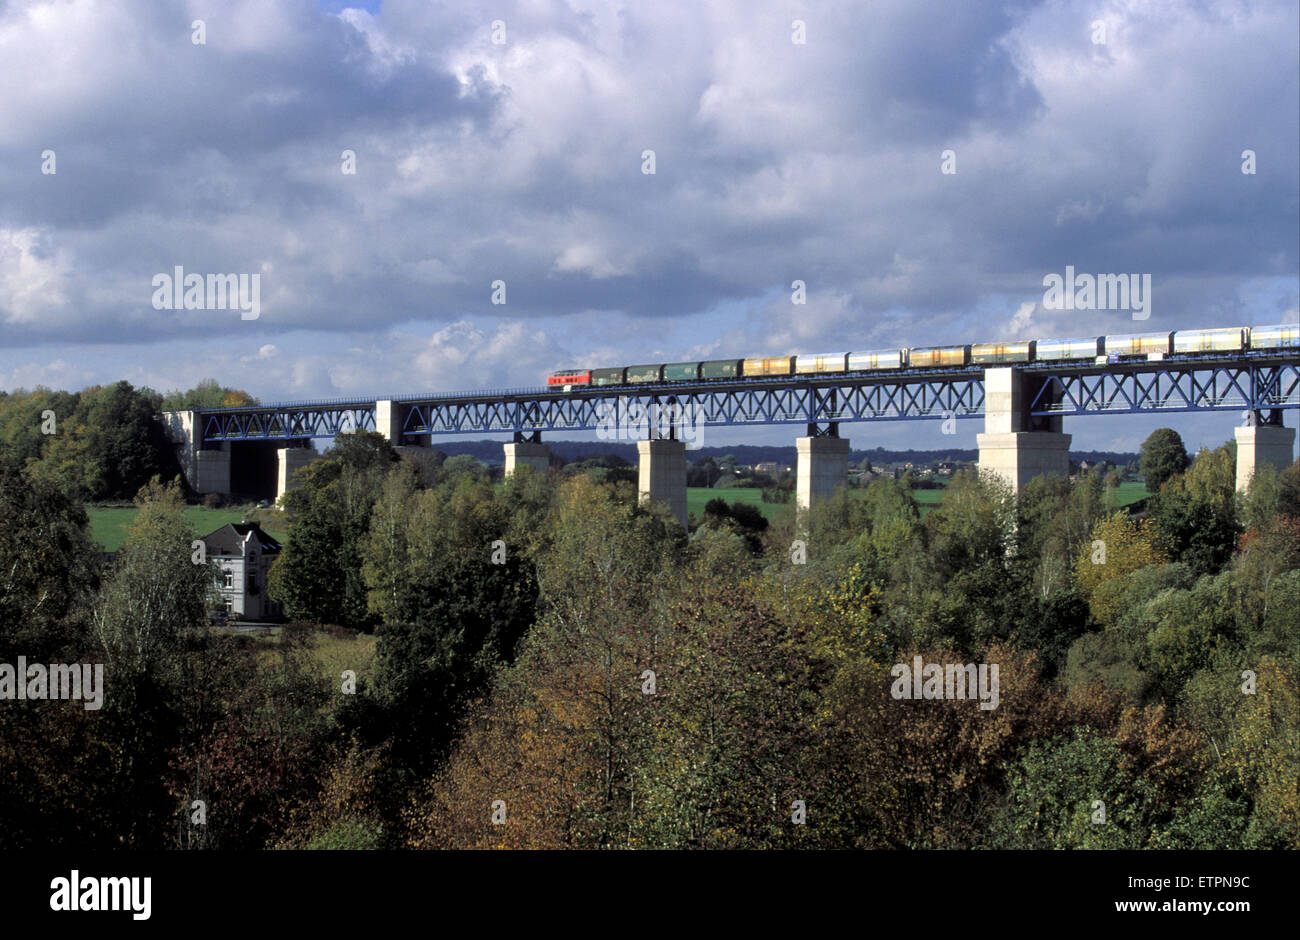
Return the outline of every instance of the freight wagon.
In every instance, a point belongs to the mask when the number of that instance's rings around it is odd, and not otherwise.
[[[1225,353],[1260,350],[1300,348],[1300,324],[1244,328],[1216,328],[1163,333],[1120,334],[1094,338],[1051,339],[952,346],[902,348],[874,351],[651,364],[589,370],[576,369],[553,372],[547,378],[547,386],[570,391],[575,387],[720,380],[760,377],[872,372],[908,368],[935,368],[1047,362],[1117,361],[1133,358],[1161,359],[1170,354]]]
[[[1094,360],[1102,354],[1102,338],[1094,337],[1092,338],[1081,338],[1035,341],[1034,361]]]
[[[906,351],[901,349],[852,353],[847,354],[847,371],[869,371],[904,368],[906,360]]]
[[[1108,335],[1103,338],[1104,352],[1107,357],[1125,358],[1163,356],[1170,353],[1173,333],[1151,333]]]
[[[1246,329],[1242,328],[1216,328],[1210,329],[1176,331],[1174,335],[1173,348],[1174,353],[1189,353],[1231,351],[1239,351],[1245,348]]]
[[[759,376],[781,376],[793,374],[794,357],[790,356],[779,357],[746,358],[743,362],[743,373],[744,377]]]
[[[654,383],[662,381],[662,375],[663,365],[642,365],[628,366],[625,371],[625,384]]]
[[[834,354],[810,355],[798,355],[794,357],[796,374],[810,374],[843,372],[846,368],[846,354],[842,353]]]
[[[965,346],[927,347],[915,347],[907,350],[908,363],[911,368],[922,368],[964,366],[969,362],[971,347]]]
[[[970,348],[970,360],[972,364],[993,364],[1027,362],[1032,361],[1035,345],[1034,341],[1022,342],[987,343],[973,344]]]
[[[742,360],[736,359],[705,361],[700,363],[700,378],[705,379],[734,379],[742,376]]]
[[[669,363],[663,366],[663,381],[691,381],[698,380],[700,363],[696,362]]]
[[[1300,347],[1300,325],[1292,324],[1249,328],[1249,342],[1251,350],[1282,348],[1291,348]]]

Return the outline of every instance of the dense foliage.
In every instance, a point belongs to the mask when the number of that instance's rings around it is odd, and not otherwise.
[[[0,451],[28,471],[29,478],[45,480],[73,498],[87,501],[130,500],[154,475],[170,481],[181,473],[173,445],[157,415],[164,410],[256,403],[246,392],[219,386],[211,379],[186,392],[175,391],[164,396],[148,388],[137,389],[124,380],[108,386],[90,386],[78,392],[53,391],[42,386],[30,391],[0,392]]]
[[[1257,472],[1247,493],[1236,494],[1233,450],[1204,451],[1168,477],[1141,513],[1112,510],[1101,473],[1034,481],[1018,494],[969,472],[956,475],[938,508],[923,517],[906,480],[879,479],[802,517],[784,507],[769,525],[749,508],[715,499],[689,534],[617,476],[521,472],[494,486],[471,461],[411,460],[373,434],[344,435],[290,496],[291,540],[272,573],[272,592],[299,621],[271,644],[206,631],[202,618],[211,572],[195,562],[178,490],[153,482],[139,490],[140,512],[120,557],[105,571],[93,562],[77,488],[25,458],[0,457],[0,661],[103,662],[109,685],[102,711],[73,702],[0,701],[0,845],[346,848],[406,847],[1300,848],[1300,466]],[[998,667],[996,708],[986,700],[899,696],[899,674],[922,663]],[[350,689],[307,638],[375,633],[374,667]]]

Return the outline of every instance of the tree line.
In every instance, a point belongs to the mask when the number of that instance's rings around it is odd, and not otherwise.
[[[772,522],[716,499],[688,534],[659,507],[638,505],[634,483],[522,471],[496,486],[471,467],[402,458],[380,436],[344,435],[287,498],[293,529],[269,588],[294,618],[340,634],[374,633],[375,669],[349,693],[321,669],[298,626],[269,647],[203,630],[202,605],[211,575],[193,562],[178,490],[154,482],[139,493],[141,513],[114,568],[102,573],[85,562],[85,518],[74,495],[11,459],[0,461],[0,509],[14,520],[0,540],[0,656],[97,657],[109,665],[108,701],[100,714],[39,703],[0,702],[0,761],[15,782],[0,795],[4,843],[207,847],[1128,848],[1300,847],[1300,465],[1258,471],[1247,494],[1236,494],[1232,446],[1174,460],[1143,513],[1111,510],[1100,474],[1035,480],[1018,494],[972,472],[956,473],[941,505],[923,518],[905,480],[879,479],[804,516],[783,506]],[[925,662],[997,664],[1000,703],[895,698],[893,668],[920,655]],[[1143,457],[1169,449],[1153,439]]]
[[[242,390],[226,388],[209,378],[190,390],[162,394],[146,387],[136,388],[126,381],[69,392],[39,387],[29,390],[0,391],[0,449],[27,471],[84,501],[129,500],[155,476],[170,480],[181,472],[170,440],[156,416],[162,411],[255,404],[256,400]]]

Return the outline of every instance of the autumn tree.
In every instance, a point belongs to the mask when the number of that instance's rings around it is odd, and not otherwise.
[[[354,628],[371,626],[376,620],[369,607],[367,587],[362,573],[371,510],[387,474],[399,458],[389,442],[373,431],[339,435],[333,448],[299,473],[300,486],[285,495],[285,505],[293,520],[292,534],[269,576],[270,597],[283,604],[289,616],[319,623],[335,623]]]
[[[195,563],[192,529],[182,513],[182,498],[176,483],[164,487],[155,479],[137,495],[137,514],[94,613],[93,626],[103,650],[107,691],[103,708],[103,734],[114,756],[112,783],[115,796],[106,810],[122,840],[132,846],[157,845],[164,817],[171,812],[162,783],[169,749],[179,731],[180,719],[178,711],[184,651],[204,628],[206,600],[213,589],[213,570],[206,564]]]
[[[1146,566],[1163,564],[1165,558],[1150,530],[1143,522],[1130,517],[1127,512],[1119,511],[1093,525],[1090,541],[1080,549],[1075,561],[1074,573],[1081,592],[1088,600],[1094,616],[1102,623],[1113,622],[1118,613],[1115,602],[1105,589],[1109,585]]]
[[[467,703],[482,693],[499,664],[512,661],[519,641],[533,621],[537,590],[533,562],[523,545],[500,538],[510,530],[506,510],[488,483],[473,474],[457,475],[432,490],[417,490],[410,470],[398,465],[385,480],[372,514],[363,570],[371,611],[381,619],[374,693],[382,712],[373,718],[391,740],[393,761],[401,768],[424,772],[445,754]]]

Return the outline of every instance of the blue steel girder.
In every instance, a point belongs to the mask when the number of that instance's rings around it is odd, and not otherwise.
[[[555,431],[592,431],[622,415],[647,415],[651,408],[691,409],[692,419],[709,426],[796,424],[975,417],[982,413],[984,395],[982,370],[960,370],[949,373],[901,373],[893,375],[807,379],[800,377],[718,383],[680,383],[583,389],[567,393],[544,390],[403,400],[402,435]],[[333,402],[226,409],[203,414],[204,441],[334,437],[343,432],[376,428],[373,402]]]
[[[1125,372],[1098,371],[1037,374],[1043,382],[1030,404],[1031,414],[1056,416],[1213,410],[1264,410],[1300,408],[1300,362],[1276,362],[1267,364],[1246,363],[1195,368],[1150,368]]]
[[[374,409],[373,405],[292,408],[283,406],[272,409],[251,409],[240,411],[226,411],[206,413],[203,420],[203,440],[208,441],[223,441],[294,439],[316,437],[334,437],[341,433],[375,429]]]
[[[648,415],[649,409],[670,406],[691,409],[691,420],[710,427],[767,424],[826,425],[849,422],[979,417],[984,411],[984,370],[967,367],[946,372],[905,370],[898,373],[808,377],[800,376],[577,389],[567,393],[543,388],[395,399],[404,408],[403,435],[601,430],[602,422]],[[1036,386],[1030,405],[1031,415],[1044,416],[1248,409],[1259,411],[1300,408],[1300,361],[1275,355],[1265,358],[1246,356],[1210,361],[1192,359],[1077,366],[1037,363],[1020,369]],[[334,437],[343,432],[375,429],[375,404],[371,401],[333,401],[223,409],[202,414],[204,441]]]
[[[464,399],[411,402],[403,423],[404,435],[572,430],[599,430],[611,422],[636,423],[674,407],[690,415],[690,420],[706,426],[733,426],[757,424],[796,424],[961,417],[975,417],[981,414],[984,400],[982,372],[917,381],[910,376],[906,381],[846,381],[739,383],[724,386],[688,384],[615,387],[546,394],[503,401]]]

